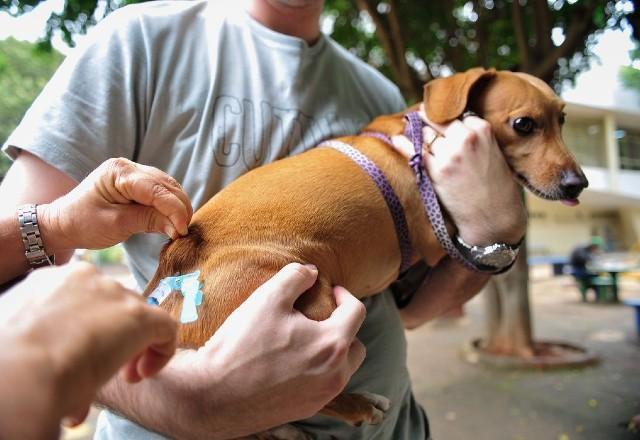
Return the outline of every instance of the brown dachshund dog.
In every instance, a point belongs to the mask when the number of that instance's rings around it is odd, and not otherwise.
[[[194,214],[188,235],[167,244],[161,254],[158,270],[144,293],[148,296],[164,277],[201,270],[203,301],[198,310],[199,320],[180,327],[179,346],[194,348],[203,345],[230,314],[259,286],[290,262],[311,263],[318,267],[319,274],[316,283],[300,297],[295,306],[310,319],[321,320],[328,318],[336,306],[331,286],[342,285],[360,299],[380,292],[398,278],[401,257],[392,217],[381,193],[368,175],[347,156],[330,148],[315,149],[254,169],[227,186]],[[499,145],[517,180],[536,195],[551,200],[574,201],[588,182],[561,138],[564,104],[544,82],[528,75],[495,70],[473,69],[466,72],[426,83],[423,104],[429,119],[436,123],[447,123],[457,118],[466,110],[471,110],[489,122]],[[383,171],[404,208],[413,250],[412,263],[423,260],[431,267],[445,256],[426,215],[416,184],[416,178],[403,155],[380,139],[363,135],[339,138],[365,155]],[[378,422],[389,404],[379,395],[341,394],[321,411],[353,424]],[[403,113],[376,118],[366,129],[392,136],[404,133]],[[176,317],[181,313],[182,295],[173,294],[161,304]],[[450,233],[456,232],[450,221],[447,226]]]

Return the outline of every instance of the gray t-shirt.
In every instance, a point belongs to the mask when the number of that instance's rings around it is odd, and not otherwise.
[[[377,115],[398,112],[406,106],[397,88],[378,72],[323,35],[312,47],[301,39],[277,33],[254,21],[246,12],[230,5],[204,1],[159,1],[122,7],[96,26],[85,42],[66,59],[3,148],[13,158],[20,149],[27,150],[79,181],[108,158],[121,156],[164,170],[181,182],[196,210],[223,187],[247,171],[261,165],[312,148],[325,138],[354,133]],[[392,408],[381,425],[353,428],[332,418],[317,416],[299,423],[317,438],[362,439],[425,439],[425,426],[420,410],[412,396],[406,362],[406,346],[402,325],[390,294],[386,292],[366,300],[368,315],[358,336],[367,347],[367,358],[346,389],[374,392],[391,398]],[[125,242],[128,262],[141,288],[153,275],[164,238],[157,234],[138,234]],[[102,439],[134,439],[153,438],[149,432],[108,412],[101,416],[96,437]]]

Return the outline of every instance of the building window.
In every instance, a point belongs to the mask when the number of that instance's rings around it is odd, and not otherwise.
[[[575,155],[579,163],[584,166],[602,167],[606,167],[606,158],[604,128],[601,120],[593,119],[581,119],[573,118],[568,120],[563,129],[563,137],[568,147]]]
[[[618,129],[615,134],[618,140],[620,155],[620,165],[622,169],[629,170],[640,170],[640,131],[625,129]]]

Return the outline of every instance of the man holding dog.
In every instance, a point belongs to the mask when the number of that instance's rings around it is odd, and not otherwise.
[[[105,159],[122,156],[160,169],[179,180],[196,209],[229,182],[252,168],[314,146],[323,139],[355,132],[377,115],[402,111],[405,106],[396,86],[320,33],[321,0],[252,0],[248,10],[224,12],[207,2],[160,2],[123,8],[102,22],[88,43],[66,60],[4,148],[17,159],[7,179],[33,190],[15,202],[50,201],[70,190]],[[314,345],[284,346],[277,352],[266,343],[257,353],[237,341],[262,337],[248,317],[255,308],[270,309],[259,296],[229,318],[230,325],[216,333],[204,348],[177,355],[157,377],[129,388],[118,378],[103,387],[98,399],[115,410],[101,416],[97,438],[157,438],[151,431],[178,438],[233,438],[310,416],[338,393],[361,359],[357,341],[352,342],[339,379],[321,368],[319,378],[307,382],[304,371],[293,371],[285,366],[303,364],[302,359],[314,359]],[[367,348],[367,358],[351,380],[351,387],[366,382],[366,388],[390,398],[394,404],[381,425],[353,427],[317,415],[297,425],[317,437],[413,439],[429,437],[428,424],[411,392],[403,327],[415,327],[472,297],[488,279],[447,259],[433,270],[430,278],[399,313],[388,290],[365,301],[368,315],[357,336]],[[517,242],[525,232],[524,211],[512,208],[521,205],[519,193],[486,123],[473,115],[446,127],[434,127],[441,135],[433,143],[427,165],[437,191],[467,244],[487,245],[496,242]],[[134,235],[125,244],[134,274],[142,287],[153,274],[162,241],[159,237]],[[283,338],[291,337],[275,309],[261,315],[259,327]],[[348,306],[349,318],[343,320],[343,337],[335,347],[344,347],[360,311]],[[347,293],[336,288],[338,304],[351,304]],[[320,338],[331,348],[331,334],[315,333]],[[272,389],[264,388],[265,379],[277,383]],[[488,181],[494,182],[501,190],[492,193]],[[300,277],[309,280],[314,274],[301,272]],[[510,215],[495,217],[495,211]]]

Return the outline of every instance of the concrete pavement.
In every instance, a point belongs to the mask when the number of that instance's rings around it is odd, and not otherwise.
[[[548,276],[532,276],[531,285],[531,302],[536,339],[569,342],[595,351],[602,360],[597,366],[582,369],[547,371],[507,371],[463,363],[458,351],[465,341],[483,335],[483,298],[477,298],[465,306],[466,315],[461,319],[440,320],[408,334],[410,350],[409,361],[416,395],[429,414],[434,439],[455,440],[575,440],[623,440],[640,438],[640,434],[634,434],[625,427],[632,415],[640,414],[640,346],[635,335],[634,317],[631,309],[623,305],[583,304],[570,277],[554,277]],[[640,283],[623,281],[621,297],[640,297]]]

